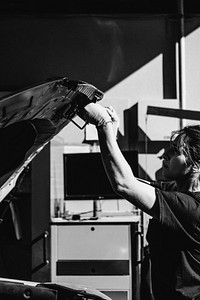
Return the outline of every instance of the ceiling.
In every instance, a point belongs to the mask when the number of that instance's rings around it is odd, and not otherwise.
[[[1,1],[0,6],[0,14],[3,15],[28,14],[87,14],[178,14],[178,4],[181,0],[124,0],[77,0],[67,1],[59,0],[55,1],[49,0],[7,0],[5,1]],[[200,14],[200,0],[184,0],[184,8],[185,14]]]

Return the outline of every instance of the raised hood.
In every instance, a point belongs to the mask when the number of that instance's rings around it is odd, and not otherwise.
[[[0,202],[4,199],[9,192],[15,187],[18,177],[32,160],[54,136],[60,132],[77,114],[80,107],[90,102],[97,102],[103,98],[103,93],[94,86],[82,81],[70,80],[67,78],[56,78],[25,89],[1,98],[0,99],[0,188]]]

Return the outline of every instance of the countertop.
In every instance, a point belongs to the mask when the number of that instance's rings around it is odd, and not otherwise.
[[[126,214],[128,215],[115,215],[101,216],[95,219],[94,218],[81,216],[81,218],[77,220],[60,218],[52,218],[51,221],[51,225],[62,225],[66,224],[70,225],[77,224],[96,224],[115,223],[120,223],[118,224],[127,223],[132,223],[139,222],[141,217],[138,215],[130,214]]]

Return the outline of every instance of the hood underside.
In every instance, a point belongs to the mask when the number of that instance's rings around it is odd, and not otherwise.
[[[5,97],[0,98],[0,188],[0,201],[2,201],[9,192],[13,189],[16,184],[18,177],[32,160],[54,136],[60,132],[77,114],[80,108],[90,102],[97,102],[103,98],[103,93],[94,86],[82,81],[70,80],[66,77],[53,79],[48,81],[11,94]]]

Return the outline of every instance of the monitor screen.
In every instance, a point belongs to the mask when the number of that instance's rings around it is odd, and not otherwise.
[[[101,158],[101,154],[98,152],[93,152],[89,153],[76,153],[64,154],[64,199],[78,200],[85,199],[92,200],[99,199],[116,199],[121,197],[115,193],[112,188],[105,171],[103,165]],[[138,176],[138,155],[137,151],[123,151],[123,155],[130,165],[133,171],[135,176]]]

